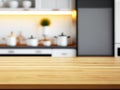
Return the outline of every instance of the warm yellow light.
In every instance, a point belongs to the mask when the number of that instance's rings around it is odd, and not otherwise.
[[[72,18],[74,24],[76,22],[77,12],[78,11],[74,10],[72,12]]]
[[[70,11],[0,11],[0,15],[47,15],[45,14],[50,15],[72,15],[72,12]]]
[[[73,10],[72,13],[72,18],[76,19],[77,14],[76,10]]]

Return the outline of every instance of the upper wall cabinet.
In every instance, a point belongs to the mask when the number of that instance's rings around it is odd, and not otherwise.
[[[75,0],[37,0],[37,6],[38,10],[62,10],[60,11],[65,10],[73,10],[75,5]]]
[[[62,10],[60,11],[66,10],[66,11],[68,10],[69,11],[74,9],[75,4],[75,0],[0,0],[0,11],[7,11],[5,10],[10,11],[15,11],[13,10],[18,11],[20,10],[21,11],[27,10],[28,11],[32,10],[30,11],[42,11],[49,10],[47,11],[56,10]]]
[[[17,11],[21,10],[19,11],[30,10],[37,10],[36,7],[37,7],[36,2],[36,0],[0,0],[0,11],[15,11],[13,10]]]

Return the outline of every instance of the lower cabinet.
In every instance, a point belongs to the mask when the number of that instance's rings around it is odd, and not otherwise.
[[[114,53],[115,53],[115,57],[116,57],[120,56],[120,44],[115,44]]]
[[[45,56],[60,57],[76,57],[76,49],[0,49],[0,53],[1,57],[3,55],[12,55],[10,56],[19,55],[35,55],[40,56],[38,55],[43,56],[41,55]]]
[[[51,53],[51,49],[0,49],[0,55],[46,55],[50,54],[51,56],[52,51]]]
[[[52,57],[76,57],[76,49],[53,49],[52,52]]]

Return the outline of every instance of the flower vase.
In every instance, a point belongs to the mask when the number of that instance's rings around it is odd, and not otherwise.
[[[49,34],[49,27],[48,26],[44,26],[43,29],[43,36],[45,40],[48,36]]]

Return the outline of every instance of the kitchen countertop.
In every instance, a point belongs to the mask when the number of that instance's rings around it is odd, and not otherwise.
[[[76,44],[69,45],[64,47],[60,46],[54,45],[49,46],[49,47],[41,45],[36,46],[36,47],[29,46],[25,45],[27,44],[14,46],[12,47],[13,46],[8,46],[5,44],[0,44],[0,49],[7,49],[5,48],[10,49],[18,49],[25,48],[29,49],[33,48],[33,49],[37,48],[50,49],[48,48],[52,49],[50,48],[57,49],[55,48],[60,49],[58,48],[62,49],[60,48],[67,49],[76,49],[76,47],[77,49]]]
[[[86,89],[95,88],[99,89],[106,88],[112,89],[113,88],[120,88],[120,58],[106,57],[86,57],[66,58],[61,58],[43,57],[0,57],[0,89],[15,89],[20,88],[18,89],[23,89],[27,88],[27,89],[31,88],[42,89],[53,89],[57,88],[61,89],[66,88]]]

